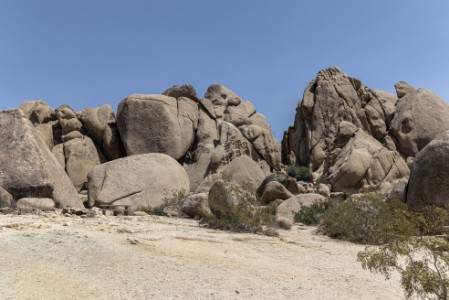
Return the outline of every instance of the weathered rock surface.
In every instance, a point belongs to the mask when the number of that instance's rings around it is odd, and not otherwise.
[[[100,155],[94,143],[87,135],[82,138],[76,138],[64,143],[63,147],[65,160],[65,169],[67,174],[78,192],[84,187],[87,182],[87,175],[95,166],[101,164]]]
[[[244,183],[252,184],[256,188],[261,184],[265,177],[263,172],[258,164],[248,156],[244,155],[236,158],[228,165],[223,169],[222,174],[224,178],[229,178],[230,182],[231,182],[237,185]]]
[[[397,140],[399,151],[406,157],[411,156],[415,156],[430,142],[440,133],[449,129],[449,105],[436,95],[429,91],[424,89],[418,89],[407,93],[399,101],[396,108],[396,113],[392,121],[390,130],[393,137]]]
[[[181,211],[187,215],[193,218],[194,217],[200,217],[206,215],[211,214],[211,212],[208,205],[208,194],[206,193],[199,193],[197,194],[189,195],[184,201],[181,208]]]
[[[397,152],[389,150],[383,146],[380,142],[362,130],[359,130],[352,139],[349,140],[343,148],[334,150],[326,162],[325,170],[333,191],[339,192],[343,191],[350,192],[357,192],[360,188],[370,186],[378,186],[384,182],[390,182],[402,178],[407,178],[409,175],[409,170],[407,164]]]
[[[414,87],[403,81],[402,81],[395,83],[395,88],[398,98],[400,98],[406,95],[407,94],[412,92],[416,90]]]
[[[276,181],[270,181],[266,186],[264,190],[263,194],[261,198],[261,202],[267,204],[273,201],[278,199],[283,200],[288,199],[294,196],[294,195],[290,192],[280,183]]]
[[[44,197],[51,198],[60,206],[69,206],[73,208],[84,208],[78,197],[75,189],[62,168],[47,146],[36,133],[31,123],[24,115],[21,110],[15,109],[0,112],[0,147],[2,148],[0,152],[0,185],[12,195],[16,199],[27,197]]]
[[[187,98],[182,98],[178,99],[162,95],[149,95],[135,94],[129,96],[120,103],[117,112],[117,124],[127,155],[132,155],[148,153],[164,153],[178,160],[184,156],[194,140],[194,130],[196,129],[198,121],[198,110],[195,102]]]
[[[54,209],[55,207],[55,203],[52,199],[48,198],[22,198],[17,201],[16,206],[17,208],[22,209],[32,208],[33,209],[38,209],[44,211],[49,211]]]
[[[19,108],[24,113],[25,117],[29,119],[34,125],[46,123],[57,119],[56,118],[55,112],[48,104],[41,100],[37,100],[33,101],[28,101],[21,104]]]
[[[445,131],[439,135],[419,152],[414,161],[408,185],[406,202],[411,209],[419,210],[428,204],[440,206],[449,205],[449,131]]]
[[[89,206],[106,204],[121,205],[129,205],[139,207],[144,207],[155,210],[165,204],[164,199],[171,196],[175,192],[181,191],[188,192],[190,189],[188,176],[186,172],[179,163],[169,156],[164,154],[155,153],[135,155],[115,160],[94,167],[88,176]]]
[[[300,191],[297,183],[295,179],[284,173],[279,172],[275,172],[275,173],[268,175],[263,181],[260,185],[257,190],[257,194],[260,198],[261,197],[265,191],[266,186],[271,182],[274,181],[281,183],[287,190],[293,194],[297,194],[301,192]]]
[[[14,200],[13,199],[12,195],[5,190],[5,189],[0,186],[0,208],[3,207],[7,207],[11,206]]]
[[[284,201],[277,207],[276,218],[280,217],[284,217],[293,222],[295,214],[300,211],[301,207],[306,206],[310,206],[311,204],[324,201],[326,199],[322,195],[314,194],[300,194],[295,196]]]
[[[330,68],[319,72],[317,77],[305,89],[303,98],[298,106],[294,124],[285,132],[282,146],[284,150],[282,154],[284,163],[291,163],[289,156],[292,151],[295,155],[296,163],[300,165],[311,166],[313,171],[317,171],[323,164],[326,158],[333,149],[338,128],[342,121],[350,122],[356,127],[362,129],[380,141],[384,140],[394,114],[397,97],[388,93],[367,88],[358,79],[350,77],[337,68]]]
[[[110,160],[116,159],[124,156],[124,149],[118,132],[116,118],[113,110],[110,105],[104,105],[97,108],[85,108],[80,115],[80,119],[86,129],[88,134],[102,149],[106,157]]]
[[[183,84],[181,85],[175,85],[161,93],[163,95],[176,98],[185,97],[198,102],[198,98],[194,86],[190,84]]]

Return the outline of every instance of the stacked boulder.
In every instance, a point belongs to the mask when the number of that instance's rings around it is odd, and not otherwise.
[[[204,98],[199,99],[193,86],[185,84],[170,88],[160,94],[149,95],[133,94],[120,102],[116,116],[111,106],[106,105],[77,112],[67,105],[61,105],[55,111],[41,100],[25,102],[17,110],[5,111],[0,115],[3,151],[0,158],[3,163],[0,180],[2,205],[27,204],[34,203],[36,207],[65,207],[83,208],[82,202],[88,207],[106,205],[123,205],[158,209],[170,193],[181,191],[189,192],[207,192],[214,183],[223,177],[230,178],[236,183],[246,181],[258,186],[269,172],[281,169],[281,151],[271,132],[271,128],[264,116],[257,112],[253,104],[243,100],[229,89],[219,84],[209,86]],[[24,163],[24,167],[14,169],[15,165]],[[52,206],[48,200],[55,202]],[[23,139],[25,132],[28,138]]]
[[[244,101],[232,91],[220,84],[213,84],[208,89],[204,98],[198,99],[195,89],[190,85],[175,86],[158,95],[147,95],[137,94],[131,95],[122,101],[119,105],[117,113],[117,124],[127,155],[133,155],[147,153],[161,153],[169,155],[183,165],[190,178],[190,191],[193,192],[207,184],[208,177],[223,171],[230,162],[239,157],[244,156],[250,157],[259,170],[263,170],[267,173],[281,168],[280,148],[271,133],[271,129],[264,116],[256,112],[255,106],[248,101]]]

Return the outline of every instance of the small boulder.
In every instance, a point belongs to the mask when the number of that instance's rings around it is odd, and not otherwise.
[[[55,207],[55,203],[52,199],[48,198],[22,198],[17,201],[16,206],[19,209],[38,209],[42,211],[50,211],[54,209]]]
[[[261,198],[261,202],[267,204],[277,199],[279,199],[283,200],[288,199],[294,196],[291,192],[286,189],[282,184],[276,181],[270,181],[266,186],[264,190],[263,194]]]
[[[295,194],[299,194],[300,192],[298,185],[295,179],[284,173],[279,172],[275,172],[275,173],[268,175],[263,181],[260,185],[257,190],[257,194],[260,198],[262,196],[268,183],[275,181],[280,183],[290,192],[295,195]]]
[[[190,84],[183,84],[181,85],[175,85],[161,93],[163,95],[176,98],[185,97],[198,102],[198,98],[194,86]]]

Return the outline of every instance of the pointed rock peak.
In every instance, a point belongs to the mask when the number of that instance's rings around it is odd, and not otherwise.
[[[409,84],[403,81],[399,81],[399,82],[395,84],[395,88],[398,98],[400,98],[411,92],[412,92],[417,89],[415,88]]]

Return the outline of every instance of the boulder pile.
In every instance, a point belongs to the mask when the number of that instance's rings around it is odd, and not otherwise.
[[[449,198],[443,199],[441,186],[449,183],[447,175],[448,163],[441,150],[448,139],[442,132],[449,130],[449,105],[436,95],[426,89],[417,89],[401,81],[395,85],[397,95],[368,88],[361,81],[346,74],[338,68],[334,67],[319,72],[317,76],[306,88],[302,99],[298,105],[294,123],[284,134],[282,142],[282,160],[284,164],[302,166],[309,169],[314,179],[323,178],[329,183],[332,192],[344,192],[352,194],[367,191],[383,191],[409,203],[411,207],[419,207],[418,203],[449,204]],[[410,178],[410,169],[412,169],[409,185],[403,184]],[[438,174],[438,180],[433,176],[425,177],[431,174]],[[438,190],[439,185],[441,193],[432,191]]]
[[[45,207],[51,207],[47,201],[53,201],[55,207],[70,207],[76,209],[97,206],[125,206],[144,207],[150,210],[160,208],[169,194],[183,191],[187,194],[209,190],[213,183],[224,176],[238,182],[248,181],[258,186],[268,173],[281,169],[281,151],[271,132],[271,128],[264,116],[257,112],[253,104],[244,100],[223,85],[214,84],[209,87],[204,98],[198,98],[194,86],[185,84],[170,88],[160,94],[148,95],[134,94],[121,101],[115,114],[111,106],[106,105],[77,112],[67,105],[62,105],[54,110],[41,100],[25,102],[18,109],[0,112],[0,135],[2,149],[0,156],[0,182],[2,203],[10,205],[32,206],[32,203],[46,203]],[[26,199],[46,199],[32,201]]]
[[[231,206],[239,202],[232,194],[224,195],[228,183],[242,187],[250,185],[262,206],[277,206],[276,223],[291,224],[295,213],[303,207],[331,198],[342,202],[348,195],[374,191],[382,194],[387,200],[397,198],[407,202],[411,208],[418,210],[427,204],[446,205],[449,182],[449,107],[441,98],[426,89],[417,89],[402,81],[395,85],[396,95],[368,88],[360,81],[333,67],[319,72],[317,76],[306,88],[297,108],[294,123],[284,134],[281,146],[276,142],[266,117],[257,112],[255,106],[221,84],[210,84],[203,98],[199,97],[194,87],[188,84],[174,86],[158,94],[132,94],[119,103],[116,114],[110,105],[76,111],[66,104],[54,109],[41,100],[25,102],[17,109],[0,111],[0,209],[9,208],[49,210],[63,208],[78,211],[89,208],[121,207],[161,212],[168,203],[179,201],[179,194],[185,195],[183,203],[177,203],[181,212],[189,216],[220,215],[216,207]],[[209,205],[212,199],[223,199],[223,203]]]

